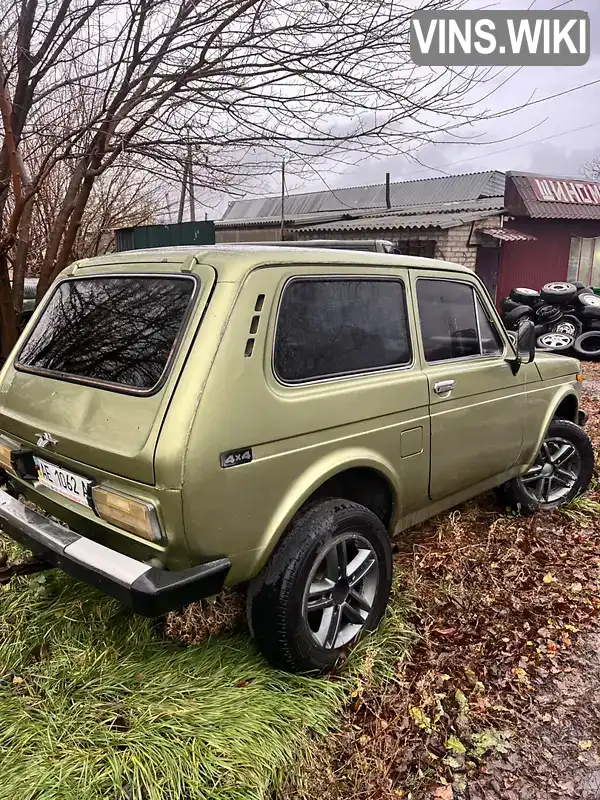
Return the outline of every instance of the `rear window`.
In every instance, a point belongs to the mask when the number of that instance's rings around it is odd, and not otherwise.
[[[165,373],[176,349],[196,284],[192,277],[164,277],[131,276],[81,278],[64,281],[57,286],[50,301],[18,356],[17,367],[90,383],[101,382],[125,389],[148,392],[155,388]]]

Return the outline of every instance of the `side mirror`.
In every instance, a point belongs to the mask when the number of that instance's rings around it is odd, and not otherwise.
[[[516,340],[515,349],[518,357],[513,361],[514,367],[515,374],[522,363],[529,363],[533,361],[535,357],[536,336],[535,335],[535,326],[532,320],[526,319],[519,324],[516,333]]]
[[[536,338],[535,333],[535,325],[533,321],[526,319],[519,324],[517,331],[517,352],[522,363],[529,363],[533,361],[535,357]]]

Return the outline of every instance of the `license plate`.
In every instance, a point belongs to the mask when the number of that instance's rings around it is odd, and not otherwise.
[[[36,456],[33,457],[36,465],[38,476],[41,483],[58,493],[74,501],[86,506],[90,507],[89,496],[91,481]]]

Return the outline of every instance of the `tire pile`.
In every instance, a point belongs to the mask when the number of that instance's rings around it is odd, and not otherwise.
[[[514,331],[523,320],[530,319],[535,323],[536,340],[538,349],[574,356],[583,360],[600,360],[600,296],[596,295],[591,288],[580,282],[555,282],[544,285],[540,291],[528,288],[516,288],[510,291],[510,296],[502,300],[502,310],[501,315],[505,326],[509,332]]]

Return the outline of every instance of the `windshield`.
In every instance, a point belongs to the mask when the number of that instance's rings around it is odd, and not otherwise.
[[[49,302],[19,354],[15,367],[82,382],[110,384],[114,387],[147,393],[155,389],[165,374],[175,351],[196,286],[194,277],[158,276],[96,277],[69,279],[58,284]]]

